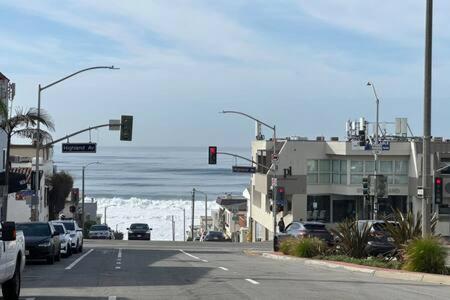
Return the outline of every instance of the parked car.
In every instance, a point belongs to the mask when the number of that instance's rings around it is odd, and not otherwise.
[[[22,231],[16,229],[16,224],[13,222],[5,222],[0,224],[1,234],[0,240],[3,248],[0,252],[0,282],[4,299],[18,299],[20,295],[22,273],[24,269],[26,259],[25,256],[25,239]]]
[[[391,253],[397,249],[394,243],[394,240],[385,229],[385,222],[382,220],[358,220],[357,223],[359,230],[361,230],[366,226],[370,227],[370,234],[369,240],[366,247],[366,253],[371,256],[384,255]]]
[[[83,248],[83,234],[82,230],[74,220],[58,220],[58,222],[62,223],[70,234],[71,240],[72,253],[82,252]]]
[[[223,232],[215,231],[209,231],[206,235],[203,240],[204,242],[213,241],[231,241],[231,239],[228,239]]]
[[[128,240],[150,240],[151,238],[151,228],[149,228],[148,224],[142,223],[134,223],[130,225],[130,228],[127,228],[128,232]]]
[[[286,227],[284,232],[279,233],[275,238],[275,250],[278,251],[280,245],[283,240],[290,238],[315,237],[324,241],[330,245],[334,243],[333,237],[329,231],[327,230],[326,225],[320,222],[292,222]]]
[[[60,251],[63,257],[68,257],[72,254],[71,239],[70,234],[66,229],[63,223],[59,222],[52,221],[52,223],[56,231],[59,233],[60,237],[61,244]]]
[[[25,223],[17,223],[16,225],[18,230],[22,230],[25,238],[25,254],[27,259],[46,259],[49,264],[53,264],[55,260],[59,261],[61,256],[60,249],[60,237],[58,233],[50,222],[29,222]]]
[[[112,239],[112,234],[110,228],[106,225],[92,225],[89,230],[88,235],[89,238],[92,239]]]

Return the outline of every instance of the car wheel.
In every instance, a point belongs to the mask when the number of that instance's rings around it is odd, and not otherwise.
[[[51,265],[54,264],[55,258],[55,256],[53,255],[49,255],[51,256],[47,257],[47,263]]]
[[[72,255],[72,249],[70,243],[68,243],[67,248],[67,255],[68,257]]]
[[[20,260],[16,260],[16,266],[14,274],[12,278],[4,283],[3,283],[2,287],[2,291],[4,298],[5,299],[18,300],[20,295],[21,281],[20,264]]]

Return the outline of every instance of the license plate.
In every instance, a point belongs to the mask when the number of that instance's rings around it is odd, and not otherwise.
[[[141,237],[141,235],[137,235],[137,237]]]
[[[215,237],[212,239],[217,240],[218,240],[218,237]]]
[[[25,254],[26,256],[29,255],[29,250],[25,250]]]

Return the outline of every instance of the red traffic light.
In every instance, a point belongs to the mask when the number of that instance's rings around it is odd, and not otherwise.
[[[435,184],[440,185],[442,184],[442,179],[440,178],[436,178],[435,180]]]
[[[208,160],[209,164],[217,164],[217,147],[215,146],[209,146],[209,155]]]

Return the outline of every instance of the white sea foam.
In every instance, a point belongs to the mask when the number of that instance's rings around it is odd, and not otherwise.
[[[173,214],[175,223],[175,239],[179,241],[183,240],[183,209],[185,209],[186,215],[186,230],[188,230],[191,223],[192,206],[192,202],[187,200],[152,200],[137,198],[132,198],[128,199],[116,198],[97,198],[98,208],[97,213],[103,215],[105,206],[115,205],[107,208],[107,224],[114,230],[118,229],[119,231],[124,233],[124,238],[127,239],[127,229],[131,223],[148,223],[152,229],[152,240],[172,240],[172,234],[171,219]],[[199,216],[204,216],[205,206],[204,201],[197,199],[195,203],[195,209],[194,224],[199,225]],[[208,201],[208,215],[211,215],[211,209],[217,209],[219,207],[215,201]]]

